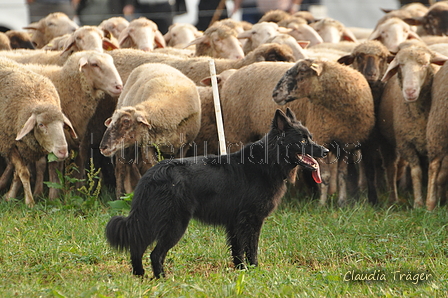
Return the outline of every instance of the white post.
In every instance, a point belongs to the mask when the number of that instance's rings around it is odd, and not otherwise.
[[[219,94],[217,82],[215,64],[213,59],[210,59],[209,62],[211,78],[213,94],[215,111],[217,125],[218,137],[219,141],[220,155],[225,155],[227,154],[226,150],[226,146],[222,116]]]

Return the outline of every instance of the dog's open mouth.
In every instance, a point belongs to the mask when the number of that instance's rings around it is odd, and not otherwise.
[[[315,159],[311,156],[307,154],[298,154],[297,157],[299,161],[300,165],[312,171],[312,176],[314,180],[317,184],[322,182],[319,165],[316,159]]]

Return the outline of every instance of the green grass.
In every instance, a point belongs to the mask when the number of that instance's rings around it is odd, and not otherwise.
[[[375,209],[363,204],[358,204],[349,208],[318,208],[315,201],[286,198],[278,209],[266,220],[261,233],[259,248],[259,267],[241,271],[233,268],[223,229],[204,225],[193,220],[181,241],[168,253],[166,264],[167,277],[161,280],[141,279],[132,276],[128,253],[116,252],[108,246],[104,236],[104,228],[110,217],[117,212],[99,204],[90,210],[79,210],[64,203],[46,204],[40,201],[33,210],[26,208],[23,202],[0,202],[0,297],[259,297],[448,297],[448,215],[446,207],[441,207],[432,212],[423,210],[384,208]],[[386,281],[349,281],[351,272],[358,274],[384,274]],[[413,277],[422,275],[430,280],[416,283],[412,280],[399,280],[398,270]],[[152,274],[148,250],[144,257],[144,265],[150,278]]]

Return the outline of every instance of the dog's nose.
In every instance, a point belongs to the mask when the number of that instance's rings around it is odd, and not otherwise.
[[[326,157],[329,152],[329,150],[327,148],[323,147],[322,153],[322,157]]]

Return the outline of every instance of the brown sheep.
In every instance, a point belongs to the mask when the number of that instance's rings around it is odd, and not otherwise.
[[[236,31],[226,25],[218,23],[211,26],[204,31],[203,35],[197,38],[190,42],[187,46],[196,45],[195,56],[205,56],[217,58],[240,59],[244,57],[244,53],[242,47],[237,38],[238,35]]]
[[[56,13],[51,13],[44,18],[42,18],[39,22],[33,23],[23,28],[26,29],[31,30],[31,40],[35,46],[35,47],[39,49],[43,47],[54,38],[65,34],[74,32],[79,26],[69,18],[66,14],[59,12],[54,12]]]
[[[171,156],[184,157],[189,147],[189,143],[193,142],[200,128],[201,115],[199,95],[195,84],[178,70],[168,65],[157,63],[147,63],[136,68],[131,74],[118,100],[117,107],[112,116],[105,121],[107,128],[100,145],[101,153],[106,156],[112,156],[118,151],[136,145],[141,150],[144,161],[148,162],[146,169],[158,160],[154,155],[154,147],[159,149],[162,153]],[[121,181],[117,181],[117,196],[119,197],[122,193]],[[116,166],[121,166],[120,161],[117,161]],[[133,189],[126,189],[127,193]]]
[[[431,102],[431,88],[434,75],[438,67],[430,64],[443,64],[448,58],[430,51],[422,42],[421,44],[407,45],[400,49],[390,64],[382,80],[387,82],[382,96],[378,113],[378,127],[387,141],[381,144],[383,156],[389,187],[389,203],[395,203],[399,202],[396,184],[398,154],[409,163],[413,187],[414,207],[424,206],[422,194],[422,161],[427,157],[426,134],[426,129]]]
[[[62,113],[58,94],[54,86],[49,79],[30,71],[24,66],[7,59],[0,58],[0,79],[2,87],[0,109],[3,113],[0,124],[0,136],[2,140],[0,144],[0,154],[11,162],[15,166],[14,179],[6,198],[15,197],[20,183],[23,185],[26,205],[31,206],[35,205],[30,184],[30,175],[27,165],[35,162],[48,153],[52,152],[61,160],[67,158],[68,154],[67,143],[64,134],[64,126],[68,127],[73,137],[77,137],[68,118]]]
[[[290,78],[290,88],[295,87],[297,92],[301,92],[301,99],[287,104],[283,108],[290,107],[296,114],[298,119],[308,127],[320,143],[327,143],[338,142],[345,150],[350,149],[350,145],[363,141],[368,135],[374,124],[373,99],[367,81],[360,73],[348,67],[329,61],[301,60],[296,63],[266,62],[252,64],[238,70],[222,85],[221,94],[226,140],[229,146],[228,151],[235,151],[244,144],[253,141],[262,136],[268,131],[269,118],[271,114],[278,106],[272,99],[274,87],[274,99],[279,103],[283,103],[283,83],[285,79]],[[326,204],[328,182],[330,178],[327,165],[323,163],[322,170],[321,204]],[[341,205],[346,204],[345,188],[341,184],[339,201]],[[287,99],[291,100],[299,95],[292,95]],[[354,126],[358,127],[356,131],[351,130]],[[242,118],[240,114],[247,111]],[[299,67],[301,72],[296,72]],[[342,184],[345,179],[340,179]],[[344,173],[341,168],[340,174]]]
[[[378,41],[373,40],[363,42],[355,47],[351,54],[341,57],[338,62],[346,65],[350,65],[355,69],[362,73],[367,80],[371,89],[374,101],[375,115],[377,115],[380,101],[383,91],[385,83],[381,81],[387,69],[389,60],[392,60],[393,57],[384,45]],[[380,135],[376,124],[369,137],[361,146],[362,162],[367,180],[368,192],[368,198],[370,203],[374,204],[378,204],[377,185],[377,173],[384,173],[377,165],[382,163],[379,154]]]
[[[10,41],[8,37],[5,33],[1,32],[0,33],[0,51],[4,51],[5,50],[10,51],[11,49]]]
[[[183,58],[174,56],[161,54],[147,53],[130,49],[119,49],[110,52],[110,55],[114,58],[114,62],[124,83],[125,83],[131,71],[140,65],[146,63],[162,63],[167,64],[178,69],[197,84],[204,78],[210,75],[208,60],[211,58],[205,57]],[[273,44],[265,44],[242,59],[238,60],[228,59],[215,59],[216,73],[220,73],[225,70],[232,68],[237,69],[255,62],[268,61],[286,61],[293,62],[295,60],[289,47],[285,45]]]
[[[436,35],[441,36],[448,35],[448,2],[443,1],[441,2],[437,2],[431,5],[427,13],[423,16],[419,17],[415,17],[405,18],[404,21],[411,25],[421,25],[423,32],[419,35]]]
[[[446,119],[448,119],[448,106],[447,102],[448,92],[447,84],[448,78],[448,63],[445,63],[435,75],[432,86],[432,103],[428,118],[426,133],[429,165],[428,178],[428,186],[426,204],[427,210],[433,210],[436,206],[438,201],[445,202],[446,198],[448,167],[447,159],[448,145],[448,136],[447,138],[448,127]]]
[[[10,40],[11,48],[14,49],[34,49],[34,46],[31,40],[31,36],[26,32],[24,31],[10,30],[6,32],[6,34]]]

